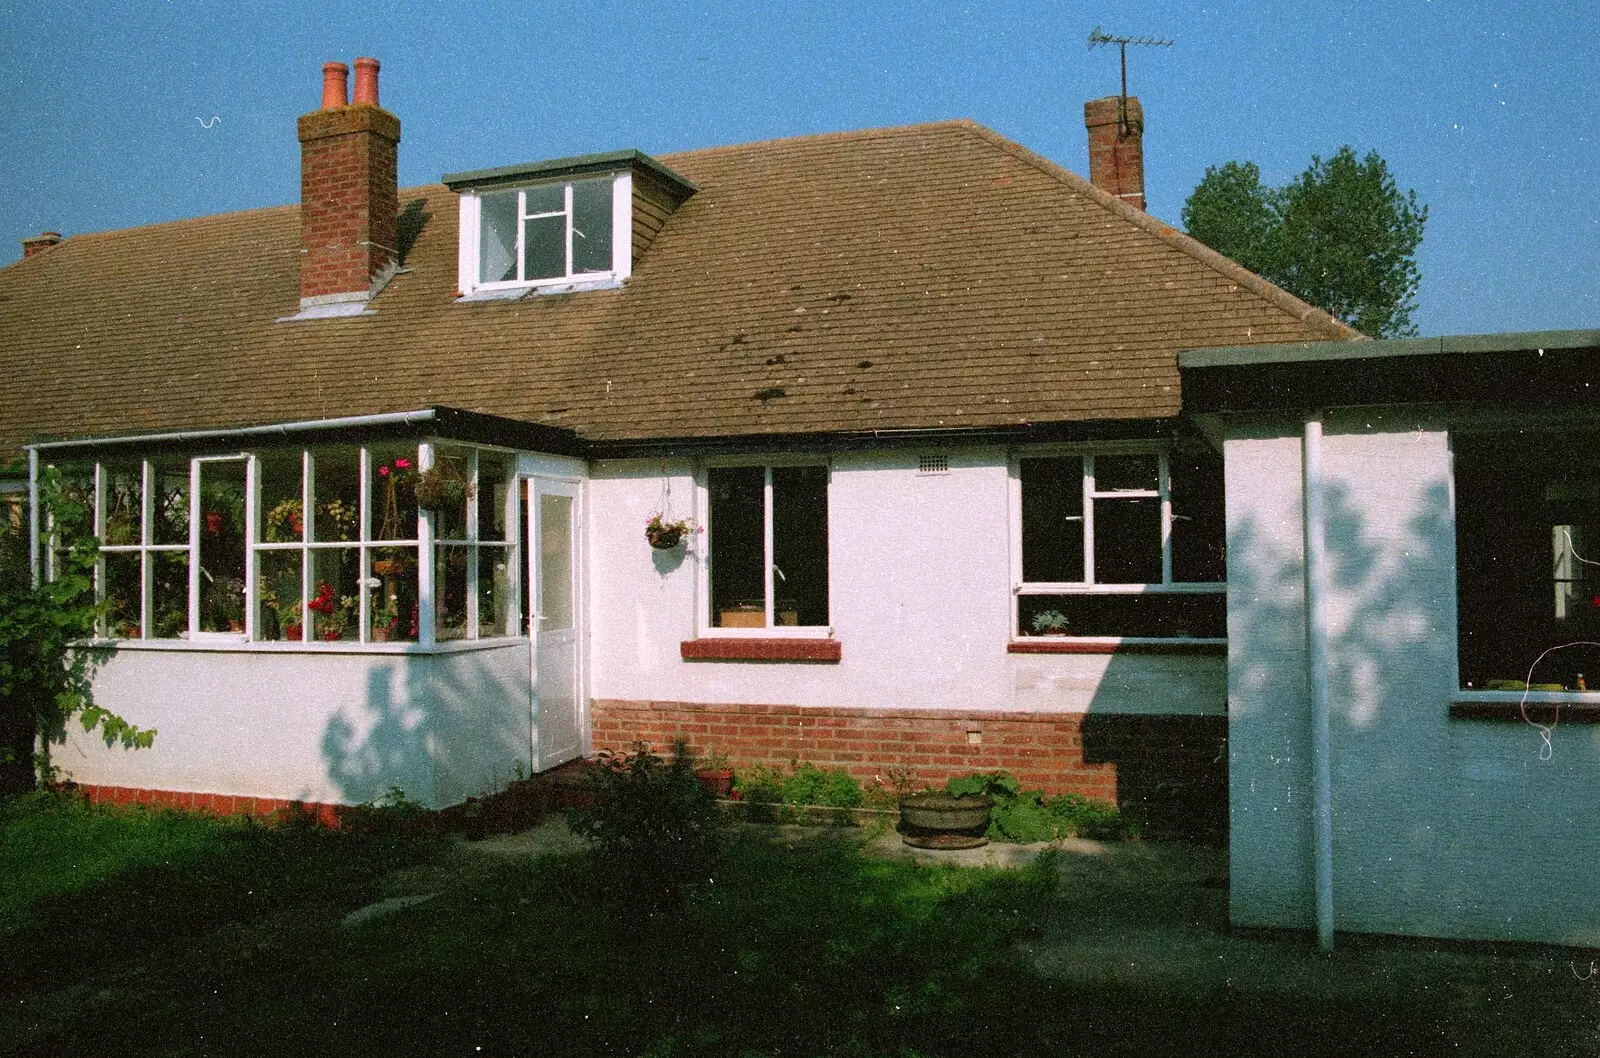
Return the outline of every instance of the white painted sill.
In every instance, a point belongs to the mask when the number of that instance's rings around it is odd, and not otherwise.
[[[145,652],[329,655],[429,655],[479,652],[519,646],[528,650],[531,641],[526,637],[501,637],[489,639],[448,641],[429,645],[413,643],[301,642],[248,642],[241,640],[93,640],[88,645],[98,647],[111,647],[118,651]]]

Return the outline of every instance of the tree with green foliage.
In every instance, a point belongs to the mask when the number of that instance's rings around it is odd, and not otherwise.
[[[1382,158],[1374,150],[1361,159],[1346,145],[1327,160],[1314,155],[1309,169],[1280,189],[1263,186],[1256,164],[1231,162],[1207,168],[1204,177],[1183,207],[1182,218],[1189,235],[1369,336],[1383,338],[1415,335],[1412,317],[1420,275],[1413,256],[1423,236],[1428,207],[1419,204],[1414,189],[1401,193]]]
[[[93,702],[92,683],[96,668],[114,652],[111,646],[93,642],[102,607],[96,600],[94,577],[99,555],[91,508],[65,491],[53,469],[41,474],[40,493],[52,515],[55,576],[35,587],[32,582],[26,527],[8,522],[0,525],[0,793],[16,791],[53,778],[49,745],[65,742],[68,723],[76,718],[85,731],[97,731],[109,747],[140,748],[152,745],[156,731],[139,729]]]

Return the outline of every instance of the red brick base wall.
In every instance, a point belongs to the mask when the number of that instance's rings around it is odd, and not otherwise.
[[[337,828],[342,814],[348,810],[347,806],[325,803],[306,802],[272,798],[118,787],[90,784],[75,784],[70,788],[93,803],[120,805],[143,805],[223,816],[242,815],[283,818],[290,815],[308,815],[322,825]]]
[[[734,769],[760,763],[778,767],[797,760],[846,770],[864,784],[893,786],[902,776],[917,786],[940,786],[949,778],[979,771],[1007,770],[1025,786],[1051,794],[1076,793],[1138,809],[1152,833],[1216,838],[1225,832],[1227,818],[1226,717],[1217,716],[1114,715],[993,711],[920,710],[687,703],[596,699],[590,704],[595,748],[624,752],[641,740],[660,753],[681,737],[697,755],[713,750],[728,757]]]

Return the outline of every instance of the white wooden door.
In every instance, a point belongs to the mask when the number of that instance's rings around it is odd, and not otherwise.
[[[580,496],[578,483],[533,477],[527,490],[529,634],[533,653],[533,755],[535,770],[542,771],[582,755],[582,731],[580,662],[582,603],[580,592]]]

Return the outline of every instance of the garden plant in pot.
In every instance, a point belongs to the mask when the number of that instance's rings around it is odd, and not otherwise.
[[[970,792],[939,792],[929,791],[901,796],[900,802],[900,829],[904,843],[915,847],[939,850],[951,850],[977,848],[987,844],[993,798],[979,788]]]
[[[650,546],[657,550],[669,550],[678,546],[693,527],[688,519],[666,521],[664,512],[658,512],[647,521],[645,534]]]

